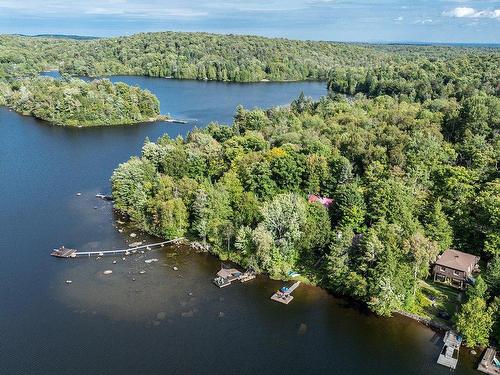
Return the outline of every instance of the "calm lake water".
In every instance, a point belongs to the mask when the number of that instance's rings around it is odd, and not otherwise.
[[[99,192],[110,193],[109,177],[116,166],[138,152],[145,138],[155,139],[166,132],[172,136],[183,135],[194,126],[160,123],[112,128],[70,129],[52,126],[0,107],[0,193],[2,198],[0,216],[0,374],[277,374],[448,374],[448,370],[435,363],[441,346],[440,335],[410,320],[401,318],[381,319],[361,311],[317,288],[302,286],[294,293],[295,299],[288,307],[272,302],[268,297],[282,284],[262,277],[245,284],[236,284],[221,290],[210,284],[221,263],[209,254],[198,254],[183,248],[173,248],[125,258],[85,259],[57,259],[49,256],[50,250],[62,244],[83,250],[122,248],[130,242],[150,239],[140,234],[134,240],[129,236],[131,229],[116,223],[111,204],[93,197]],[[175,117],[196,120],[195,125],[202,126],[213,120],[229,124],[236,105],[269,107],[288,103],[302,91],[316,98],[325,93],[325,83],[314,82],[294,83],[232,84],[114,76],[113,81],[123,81],[149,89],[160,98],[162,111]],[[456,374],[473,374],[476,361],[463,349]],[[158,262],[147,264],[143,260],[158,257]],[[103,276],[102,271],[112,269],[113,275]]]

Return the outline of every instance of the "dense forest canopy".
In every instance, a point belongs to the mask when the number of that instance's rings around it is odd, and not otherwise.
[[[200,33],[160,32],[156,33],[142,33],[130,36],[87,40],[76,40],[0,35],[0,77],[22,76],[36,73],[45,68],[56,68],[65,73],[82,76],[124,75],[129,74],[186,79],[204,79],[245,82],[265,79],[277,81],[282,80],[328,79],[333,69],[364,68],[376,69],[387,66],[398,66],[410,63],[453,66],[453,72],[467,81],[470,75],[488,74],[497,81],[492,83],[497,88],[499,81],[498,65],[499,57],[498,48],[465,48],[438,46],[373,45],[293,40],[252,36],[224,35]]]
[[[58,125],[75,126],[115,125],[128,124],[150,121],[157,119],[159,115],[159,100],[148,91],[121,83],[113,84],[107,79],[95,80],[89,83],[79,79],[59,80],[46,77],[37,77],[37,78],[18,80],[10,88],[11,92],[5,98],[6,104],[18,112],[51,122]]]
[[[67,46],[64,40],[17,37],[0,37],[0,105],[6,105],[21,113],[45,120],[58,125],[75,126],[122,125],[150,121],[161,118],[158,99],[148,91],[135,87],[131,87],[123,83],[113,84],[108,80],[102,79],[89,82],[78,79],[72,79],[66,75],[60,80],[38,76],[41,71],[51,66],[62,57]]]
[[[314,103],[302,95],[287,108],[245,110],[238,107],[232,127],[212,124],[205,129],[192,131],[186,139],[163,136],[155,143],[146,140],[140,157],[134,157],[116,169],[112,178],[115,207],[128,215],[137,226],[150,233],[166,238],[188,235],[210,244],[213,253],[278,278],[286,278],[289,272],[298,270],[309,278],[334,291],[364,301],[376,314],[389,315],[398,309],[419,313],[426,300],[422,292],[423,282],[429,274],[429,265],[449,246],[482,256],[493,264],[485,275],[489,285],[499,285],[500,181],[497,164],[499,155],[498,138],[500,98],[485,94],[476,94],[457,104],[456,99],[437,99],[413,102],[383,95],[372,99],[359,96],[350,102],[336,94]],[[470,344],[485,343],[492,328],[499,301],[492,298],[496,295],[480,292],[457,316],[457,325],[467,336]],[[307,200],[310,194],[334,199],[330,206]],[[473,323],[480,314],[489,323],[478,335]],[[476,306],[486,306],[489,300],[491,306],[478,312]]]

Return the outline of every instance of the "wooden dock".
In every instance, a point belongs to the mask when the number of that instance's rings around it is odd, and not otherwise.
[[[496,364],[500,363],[496,357],[496,353],[497,353],[495,348],[489,347],[491,348],[487,348],[480,363],[479,364],[477,370],[487,374],[494,375],[500,375],[500,366]],[[495,359],[496,361],[497,363],[495,363]]]
[[[129,255],[141,251],[147,250],[147,251],[151,250],[155,248],[163,247],[168,244],[177,243],[185,238],[177,238],[175,239],[151,244],[147,244],[125,249],[111,250],[89,251],[85,251],[81,252],[74,249],[66,249],[63,245],[60,249],[56,249],[50,254],[53,256],[63,258],[72,258],[86,256],[90,257],[95,256],[122,255]]]
[[[293,299],[294,297],[290,294],[300,285],[300,281],[296,281],[291,287],[280,290],[275,293],[271,296],[271,300],[285,304],[289,304]]]
[[[463,338],[456,333],[452,331],[447,331],[444,337],[444,344],[437,361],[437,363],[455,370],[458,362],[459,349]]]

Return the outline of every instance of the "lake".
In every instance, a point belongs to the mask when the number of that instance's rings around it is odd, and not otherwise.
[[[0,192],[2,199],[0,214],[1,239],[0,286],[0,374],[256,374],[449,374],[448,370],[435,363],[442,344],[439,334],[407,318],[378,318],[342,299],[335,298],[320,288],[301,286],[294,292],[295,300],[287,306],[272,302],[268,297],[283,284],[261,276],[250,282],[219,289],[210,283],[221,264],[215,257],[179,247],[121,258],[57,259],[49,256],[50,250],[63,244],[82,250],[124,248],[131,242],[152,239],[138,232],[137,238],[130,238],[131,228],[116,221],[111,203],[94,198],[97,192],[110,193],[109,177],[116,166],[139,152],[146,136],[153,140],[166,132],[172,137],[185,134],[194,126],[203,126],[212,120],[229,124],[238,103],[246,107],[284,105],[302,92],[315,98],[326,93],[325,84],[320,82],[235,84],[136,77],[113,77],[112,81],[122,81],[151,90],[161,100],[161,112],[190,121],[189,125],[158,123],[119,127],[78,129],[57,127],[0,107]],[[456,374],[473,374],[476,360],[463,348]],[[158,262],[147,264],[143,260],[157,258]],[[108,269],[114,272],[110,275],[102,275]]]

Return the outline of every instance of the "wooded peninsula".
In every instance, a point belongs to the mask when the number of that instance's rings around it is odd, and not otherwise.
[[[78,40],[0,36],[0,102],[20,111],[61,124],[119,123],[153,117],[159,113],[159,103],[151,93],[101,80],[90,82],[37,78],[39,72],[51,68],[72,76],[99,76],[123,74],[190,79],[243,82],[301,80],[326,80],[330,93],[316,102],[301,95],[287,107],[249,110],[237,107],[232,126],[213,123],[204,129],[195,129],[185,139],[163,136],[154,143],[147,139],[140,155],[117,167],[111,179],[116,208],[127,215],[137,228],[166,239],[184,236],[207,243],[214,254],[275,278],[286,279],[291,272],[300,272],[306,280],[361,302],[378,315],[388,316],[401,310],[434,320],[450,305],[449,295],[429,277],[430,265],[449,247],[481,257],[481,273],[468,288],[462,304],[449,310],[452,319],[445,321],[463,334],[468,346],[486,345],[490,339],[500,341],[500,185],[498,162],[500,158],[500,52],[494,48],[471,48],[436,46],[372,45],[298,41],[247,36],[165,32],[106,39]],[[111,99],[111,107],[103,107]]]

